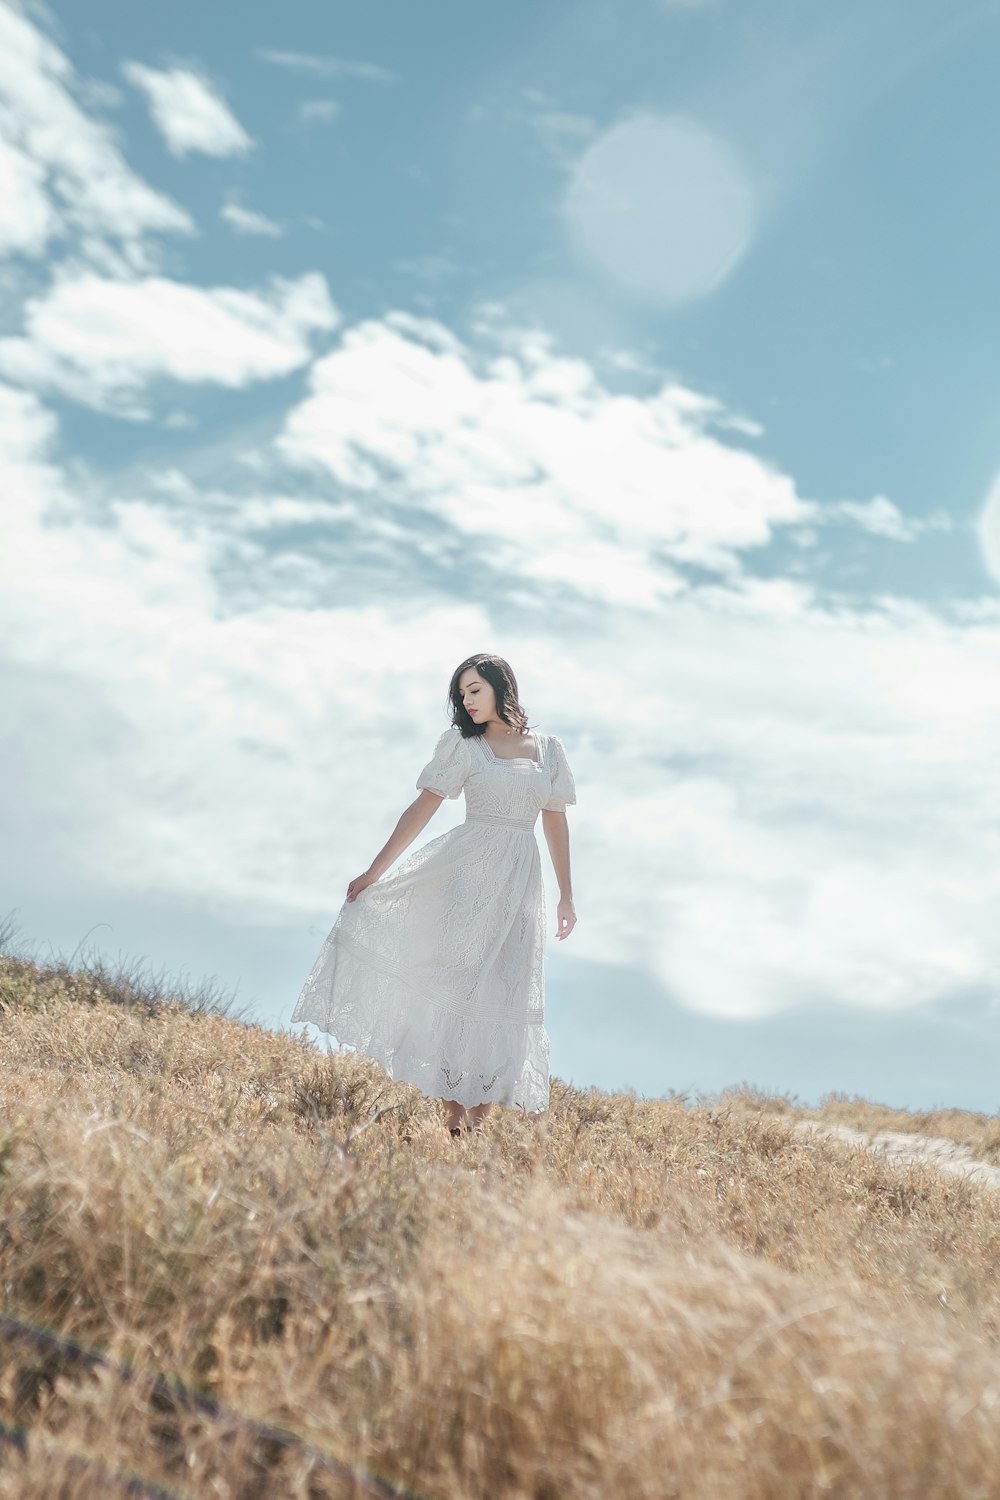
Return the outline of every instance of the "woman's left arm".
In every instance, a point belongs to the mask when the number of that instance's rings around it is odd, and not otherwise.
[[[569,935],[576,923],[576,916],[573,898],[571,877],[568,820],[565,811],[551,811],[543,808],[541,812],[544,836],[549,849],[560,893],[557,911],[557,938],[561,939]]]

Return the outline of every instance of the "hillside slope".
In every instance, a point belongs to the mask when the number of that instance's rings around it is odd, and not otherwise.
[[[483,1139],[451,1140],[434,1104],[366,1062],[111,981],[105,973],[0,957],[0,1026],[2,1030],[0,1496],[248,1496],[623,1497],[785,1500],[790,1496],[995,1497],[1000,1473],[1000,1197],[988,1188],[797,1128],[805,1112],[747,1091],[694,1105],[574,1090],[554,1079],[550,1112],[538,1118],[494,1110]],[[986,1156],[997,1122],[969,1116],[966,1143]]]

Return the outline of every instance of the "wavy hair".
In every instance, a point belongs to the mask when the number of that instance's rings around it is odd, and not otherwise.
[[[452,714],[452,725],[460,728],[463,737],[472,737],[484,734],[487,726],[475,724],[465,709],[459,682],[463,672],[473,667],[480,676],[494,688],[498,716],[520,735],[527,734],[529,727],[527,716],[519,700],[516,678],[510,666],[502,657],[489,653],[480,653],[466,658],[454,671],[449,686],[448,701]]]

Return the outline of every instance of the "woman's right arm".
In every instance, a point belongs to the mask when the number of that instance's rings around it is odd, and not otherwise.
[[[412,803],[405,808],[387,842],[375,857],[365,873],[351,881],[347,889],[347,899],[352,902],[360,892],[379,879],[425,827],[443,801],[443,797],[425,788]]]

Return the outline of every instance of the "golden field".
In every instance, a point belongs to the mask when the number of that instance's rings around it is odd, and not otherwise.
[[[920,1117],[836,1097],[814,1111],[746,1089],[695,1102],[575,1090],[555,1079],[547,1115],[494,1109],[482,1138],[451,1139],[436,1104],[367,1062],[221,1015],[211,1002],[158,995],[156,985],[96,964],[35,963],[6,949],[0,960],[3,1096],[0,1129],[0,1497],[362,1497],[394,1494],[447,1499],[786,1500],[790,1497],[996,1500],[1000,1487],[1000,1194],[920,1165],[891,1165],[869,1152],[794,1128],[800,1117],[945,1135],[996,1161],[998,1119],[955,1111]]]

